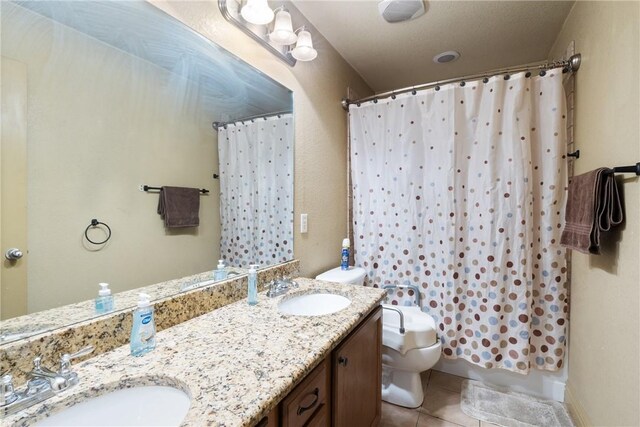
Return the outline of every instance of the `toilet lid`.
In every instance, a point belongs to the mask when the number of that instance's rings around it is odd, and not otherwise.
[[[364,269],[359,267],[351,267],[347,270],[343,270],[339,267],[330,270],[317,276],[316,279],[326,281],[337,283],[356,283],[362,280],[366,273]]]

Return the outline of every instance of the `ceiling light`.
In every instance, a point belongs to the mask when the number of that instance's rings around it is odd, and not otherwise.
[[[280,8],[275,15],[275,23],[273,31],[269,35],[269,39],[274,43],[280,45],[291,45],[297,41],[298,37],[293,30],[290,12],[283,8]]]
[[[456,51],[446,51],[434,56],[433,58],[433,62],[442,64],[443,63],[453,62],[453,61],[457,60],[460,56],[460,54]]]
[[[298,34],[298,38],[296,46],[291,52],[291,54],[296,60],[303,61],[311,61],[317,57],[317,51],[313,47],[311,35],[304,27],[300,27]]]
[[[274,18],[274,13],[268,5],[267,0],[248,0],[241,10],[241,15],[247,22],[258,25],[265,25],[271,22]]]

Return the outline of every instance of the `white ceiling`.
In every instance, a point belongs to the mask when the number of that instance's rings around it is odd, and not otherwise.
[[[389,24],[378,13],[376,0],[293,0],[294,4],[366,81],[374,91],[379,92],[516,65],[545,60],[574,1],[426,1],[427,13],[415,20]],[[437,64],[432,61],[433,56],[446,50],[457,50],[461,55],[459,60],[447,64]]]

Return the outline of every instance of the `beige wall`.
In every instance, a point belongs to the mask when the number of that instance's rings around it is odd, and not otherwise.
[[[567,399],[586,423],[596,425],[640,425],[638,405],[640,398],[639,353],[640,249],[640,179],[631,175],[618,178],[624,192],[626,208],[626,223],[621,229],[604,237],[603,254],[598,256],[573,252],[568,394]],[[576,148],[581,149],[581,158],[575,162],[575,173],[579,174],[603,166],[626,165],[640,161],[640,95],[639,44],[640,2],[603,2],[577,1],[570,13],[550,53],[550,58],[560,58],[571,40],[575,40],[576,52],[582,53],[582,65],[576,76],[575,132]]]
[[[28,250],[28,310],[32,312],[93,298],[97,295],[98,282],[106,281],[117,292],[213,269],[219,254],[220,227],[217,182],[211,178],[217,167],[217,135],[211,127],[212,118],[203,113],[198,97],[184,96],[197,92],[197,88],[163,69],[62,26],[54,31],[49,20],[6,3],[3,12],[11,9],[14,13],[3,17],[2,54],[27,65],[28,104]],[[212,194],[201,197],[199,228],[167,232],[157,212],[158,194],[139,192],[140,183],[154,186],[169,185],[208,188]],[[84,240],[83,233],[93,217],[110,225],[114,234],[108,244],[98,251]],[[95,232],[94,239],[100,239],[105,235]]]
[[[204,2],[196,1],[151,1],[154,4],[284,85],[294,92],[295,147],[294,242],[294,254],[301,262],[301,275],[314,276],[326,269],[339,265],[341,243],[347,232],[346,150],[347,130],[347,117],[340,105],[341,98],[346,96],[346,86],[352,86],[360,95],[365,96],[372,93],[364,81],[324,39],[314,32],[314,45],[318,51],[318,58],[308,63],[299,62],[295,67],[288,66],[223,18],[215,1]],[[299,218],[301,213],[308,213],[308,234],[299,234]],[[292,10],[294,25],[301,25],[296,13]]]

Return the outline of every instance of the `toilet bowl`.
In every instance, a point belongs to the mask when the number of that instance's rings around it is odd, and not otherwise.
[[[415,408],[422,405],[424,397],[420,373],[433,367],[439,360],[441,353],[441,344],[437,336],[435,322],[432,317],[415,306],[408,307],[383,304],[383,337],[382,360],[383,367],[382,390],[382,399],[387,402],[401,406]],[[404,323],[404,334],[400,329],[400,315],[398,311],[402,312]]]
[[[441,354],[441,344],[437,336],[435,322],[433,318],[416,306],[408,307],[383,304],[382,359],[382,399],[387,402],[405,407],[414,408],[421,406],[424,398],[420,373],[433,367],[439,359]],[[338,267],[316,276],[316,279],[337,283],[363,285],[366,271],[358,267],[351,267],[347,270],[342,270]],[[402,313],[404,330],[401,330],[400,312]]]

